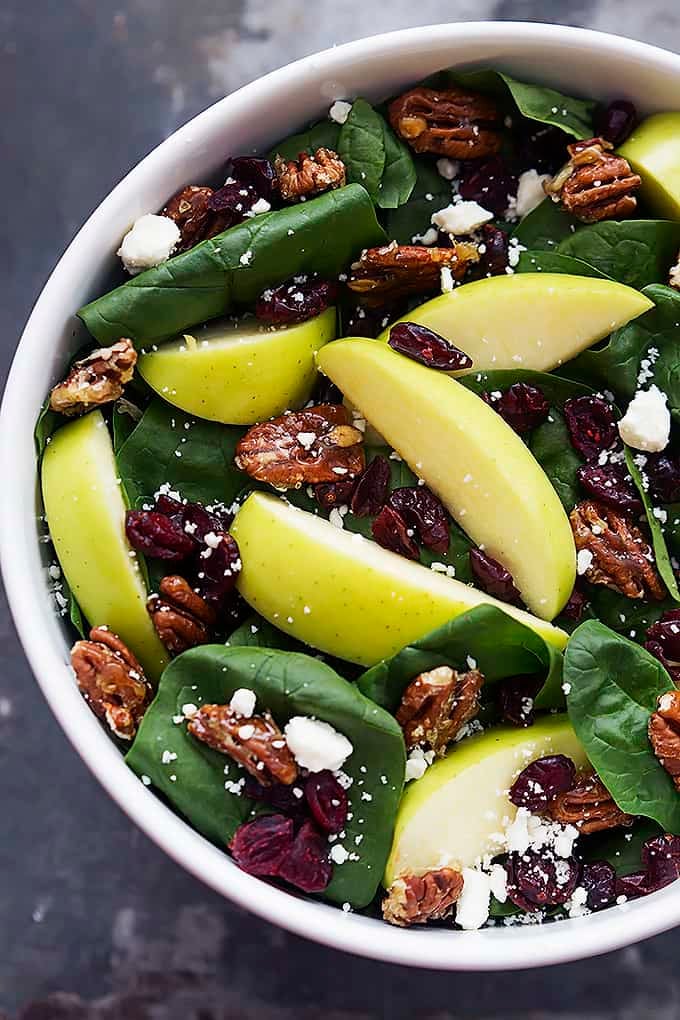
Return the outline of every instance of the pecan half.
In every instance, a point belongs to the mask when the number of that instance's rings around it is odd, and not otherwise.
[[[567,145],[570,159],[556,176],[544,185],[545,191],[560,200],[567,210],[582,222],[591,223],[607,219],[617,219],[631,216],[638,204],[634,193],[641,185],[641,178],[633,172],[626,159],[613,153],[613,145],[602,138],[592,138]]]
[[[346,182],[346,172],[344,163],[333,150],[319,147],[313,155],[306,152],[299,153],[297,160],[286,160],[277,154],[274,165],[281,196],[285,201],[295,202],[307,197],[319,194],[325,191],[343,187]]]
[[[146,679],[141,666],[135,657],[117,635],[105,627],[94,627],[90,632],[89,639],[76,642],[71,651],[71,661],[79,689],[95,714],[106,722],[113,733],[122,740],[130,740],[134,738],[140,721],[153,695],[152,687]]]
[[[676,787],[680,792],[680,690],[673,689],[659,697],[657,701],[657,710],[651,715],[648,726],[648,735],[655,754],[660,763],[672,778]]]
[[[151,594],[147,601],[147,608],[161,641],[171,655],[175,656],[188,649],[208,642],[211,635],[210,627],[216,622],[216,614],[213,608],[195,592],[184,578],[178,575],[169,575],[162,579],[159,586],[159,594]]]
[[[463,242],[455,243],[451,248],[399,245],[394,241],[387,245],[364,250],[359,260],[352,265],[348,287],[361,296],[369,307],[377,307],[406,296],[437,291],[441,288],[441,269],[447,267],[455,280],[461,279],[470,265],[478,260],[479,256],[475,245]]]
[[[631,519],[615,510],[593,500],[587,500],[578,505],[569,515],[577,551],[586,551],[590,553],[589,563],[583,573],[586,580],[595,585],[602,585],[632,599],[664,599],[665,592],[662,582],[653,564],[653,553],[649,543]]]
[[[553,820],[564,825],[572,824],[584,835],[608,829],[633,824],[633,816],[626,814],[618,807],[608,791],[597,775],[593,772],[579,775],[573,788],[556,796],[550,803],[547,810]]]
[[[124,387],[132,378],[137,359],[137,354],[130,339],[123,338],[112,346],[98,349],[74,364],[65,380],[53,388],[50,397],[50,410],[69,416],[81,415],[94,407],[115,401],[122,395]]]
[[[404,876],[397,879],[392,883],[382,903],[383,918],[388,922],[395,925],[405,927],[415,924],[423,924],[431,920],[440,920],[450,914],[462,891],[464,878],[460,872],[450,868],[443,868],[417,876]]]
[[[192,735],[214,749],[230,757],[240,764],[264,786],[270,786],[274,781],[290,786],[296,779],[298,774],[297,765],[281,731],[268,712],[245,719],[232,710],[229,705],[205,704],[189,719],[188,730]]]
[[[236,448],[236,465],[252,477],[280,489],[296,488],[302,485],[341,481],[356,477],[363,471],[365,464],[362,433],[351,425],[349,413],[343,405],[323,404],[296,411],[292,411],[251,428],[241,439]]]
[[[190,185],[178,192],[168,203],[160,214],[173,220],[180,230],[181,239],[175,250],[176,253],[188,250],[207,238],[215,236],[229,225],[228,219],[211,209],[210,200],[214,193],[212,188]]]
[[[453,741],[464,724],[476,716],[479,708],[479,695],[485,677],[477,670],[459,673],[447,666],[440,666],[421,674],[407,686],[396,714],[397,720],[403,729],[407,750],[425,742],[439,755],[445,754],[447,745]]]
[[[462,160],[476,159],[496,154],[501,146],[500,115],[496,104],[488,97],[453,87],[445,90],[417,87],[401,95],[390,104],[388,114],[392,128],[417,152],[431,152]]]

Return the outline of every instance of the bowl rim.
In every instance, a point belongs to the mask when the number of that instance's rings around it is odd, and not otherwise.
[[[141,175],[153,175],[174,148],[189,142],[196,128],[218,120],[236,105],[256,106],[275,88],[290,88],[324,64],[329,76],[376,52],[393,55],[441,39],[498,45],[521,41],[531,47],[552,43],[626,57],[676,76],[680,75],[680,56],[660,48],[604,32],[541,23],[492,21],[436,24],[379,34],[320,51],[264,75],[218,101],[173,133],[136,165],[102,201],[75,236],[53,270],[35,304],[22,335],[7,380],[0,416],[0,473],[9,482],[0,505],[0,561],[10,609],[24,652],[54,715],[81,758],[118,805],[146,835],[187,871],[239,906],[294,933],[331,947],[370,958],[424,968],[476,971],[525,968],[564,962],[607,952],[661,932],[680,922],[680,889],[669,888],[644,899],[585,918],[572,919],[543,928],[525,926],[519,930],[491,929],[458,934],[447,930],[404,930],[381,924],[379,939],[375,921],[290,894],[240,871],[226,855],[194,831],[137,779],[92,715],[82,716],[61,684],[71,675],[49,627],[35,629],[36,596],[44,581],[29,557],[35,542],[33,505],[26,507],[25,486],[12,484],[23,470],[14,440],[19,423],[32,427],[22,394],[30,392],[33,359],[47,348],[44,337],[50,334],[50,300],[68,278],[76,253],[95,237],[111,206],[130,197]],[[23,465],[24,482],[35,477],[35,466]]]

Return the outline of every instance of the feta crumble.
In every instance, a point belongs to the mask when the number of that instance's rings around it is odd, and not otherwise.
[[[230,709],[238,715],[249,719],[254,713],[256,702],[256,695],[253,690],[245,688],[239,688],[234,693],[230,701]]]
[[[325,770],[338,771],[353,751],[353,746],[347,738],[328,723],[305,716],[294,716],[285,726],[285,735],[288,746],[297,763],[315,773]]]
[[[469,868],[463,868],[463,888],[456,905],[456,921],[464,930],[474,930],[482,927],[489,916],[491,889],[491,880],[488,874],[480,870]]]
[[[344,124],[347,120],[353,104],[349,102],[341,100],[336,100],[331,106],[329,110],[329,119],[340,125]]]
[[[546,197],[543,187],[544,182],[550,180],[550,175],[545,174],[541,175],[534,169],[530,169],[520,175],[515,206],[514,209],[517,216],[522,219],[535,209]]]
[[[460,170],[460,163],[461,162],[444,157],[437,160],[436,163],[437,170],[440,176],[447,180],[451,181],[458,177]]]
[[[447,293],[453,291],[454,287],[454,281],[451,269],[447,266],[442,266],[440,270],[440,284],[442,293]]]
[[[632,399],[624,416],[618,424],[619,433],[623,441],[632,448],[648,452],[660,452],[669,444],[671,421],[666,395],[653,384],[648,390],[639,390]]]
[[[483,208],[476,201],[463,201],[456,204],[451,204],[432,214],[431,219],[432,224],[452,235],[463,235],[470,234],[493,218],[493,213]]]
[[[130,275],[136,275],[148,269],[167,261],[175,249],[181,237],[180,231],[175,222],[167,217],[151,214],[146,214],[137,219],[130,230],[124,237],[117,253],[121,259],[125,268]]]
[[[587,573],[591,566],[593,561],[593,553],[587,549],[580,549],[577,554],[577,574],[581,576]]]

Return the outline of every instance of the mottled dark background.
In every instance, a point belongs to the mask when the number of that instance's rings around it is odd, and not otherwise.
[[[680,1018],[680,930],[598,960],[518,975],[455,975],[421,972],[356,959],[306,943],[235,909],[178,869],[139,833],[95,783],[61,734],[29,673],[4,604],[0,613],[0,1011],[23,1020],[237,1020],[314,1020],[494,1018],[625,1020]],[[217,98],[266,71],[321,47],[385,30],[441,21],[486,18],[540,20],[607,29],[677,49],[680,45],[680,13],[674,0],[393,0],[74,0],[0,0],[0,278],[4,283],[0,314],[0,370],[4,379],[17,338],[33,302],[57,257],[85,218],[128,169],[176,127]]]

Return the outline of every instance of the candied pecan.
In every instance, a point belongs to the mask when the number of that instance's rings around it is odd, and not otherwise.
[[[423,294],[439,290],[441,285],[441,269],[447,267],[455,280],[461,279],[471,263],[476,262],[479,256],[475,245],[459,241],[448,248],[407,245],[400,245],[394,240],[390,244],[365,250],[353,265],[348,287],[362,296],[367,305],[375,307],[412,294]]]
[[[570,789],[557,795],[548,806],[547,811],[553,820],[564,825],[572,824],[584,835],[608,829],[633,824],[633,816],[626,814],[619,808],[598,776],[594,772],[579,775],[574,786]]]
[[[680,792],[680,690],[673,689],[657,698],[657,710],[651,715],[648,726],[648,735],[655,754],[662,766],[672,778],[676,787]]]
[[[477,714],[479,707],[479,697],[484,678],[476,668],[462,674],[444,665],[421,674],[406,687],[396,717],[404,732],[405,740],[408,750],[426,742],[437,755],[445,754],[447,745],[456,738],[462,727]]]
[[[210,205],[210,201],[214,193],[212,188],[191,185],[186,187],[172,197],[160,214],[173,220],[180,230],[181,238],[175,250],[176,253],[188,250],[200,242],[226,228],[221,217],[215,214]]]
[[[389,120],[396,133],[417,152],[431,152],[462,160],[477,159],[495,154],[501,148],[500,115],[497,107],[491,98],[456,87],[438,90],[420,86],[406,92],[391,102],[388,111]]]
[[[296,781],[298,773],[297,766],[281,731],[269,713],[258,715],[245,719],[234,711],[226,704],[204,704],[190,720],[187,728],[192,735],[214,749],[232,758],[240,764],[264,786],[270,786],[273,780],[289,786]]]
[[[665,594],[663,585],[654,566],[652,549],[640,530],[631,519],[609,507],[592,500],[586,500],[578,505],[569,515],[577,551],[590,553],[589,561],[582,573],[586,580],[595,585],[602,585],[632,599],[663,599]]]
[[[307,197],[344,186],[346,182],[345,164],[333,150],[321,147],[312,155],[306,152],[299,153],[297,160],[286,160],[279,155],[276,156],[274,166],[281,196],[286,201],[295,202]]]
[[[95,714],[106,721],[109,727],[116,736],[124,740],[132,740],[135,735],[140,721],[153,695],[152,687],[146,679],[141,666],[135,657],[117,635],[105,627],[91,628],[89,639],[76,642],[71,651],[71,661],[79,689]]]
[[[641,178],[633,173],[627,159],[612,153],[613,145],[605,139],[596,137],[567,145],[570,159],[554,178],[544,186],[547,193],[559,199],[567,210],[582,222],[593,223],[608,219],[618,219],[632,215],[638,205],[634,193],[641,184]]]
[[[274,419],[252,427],[240,440],[236,449],[236,465],[253,478],[266,482],[279,489],[298,488],[304,483],[309,484],[336,482],[356,477],[363,471],[365,463],[362,433],[350,424],[350,416],[344,405],[326,404],[288,412]]]
[[[94,407],[115,401],[122,395],[124,387],[132,378],[137,359],[137,354],[130,339],[121,338],[118,342],[108,348],[100,348],[75,363],[64,381],[53,388],[50,397],[50,410],[69,416],[81,415]]]
[[[147,608],[161,641],[171,655],[175,656],[192,647],[207,643],[210,637],[210,627],[216,622],[216,612],[191,587],[185,579],[178,575],[169,575],[161,580],[159,587],[160,594],[151,594],[147,601]]]
[[[382,903],[383,920],[395,925],[405,927],[414,924],[423,924],[430,920],[440,920],[450,914],[462,891],[464,878],[460,872],[451,868],[443,868],[435,871],[430,871],[420,876],[404,876],[397,879],[392,883]]]

